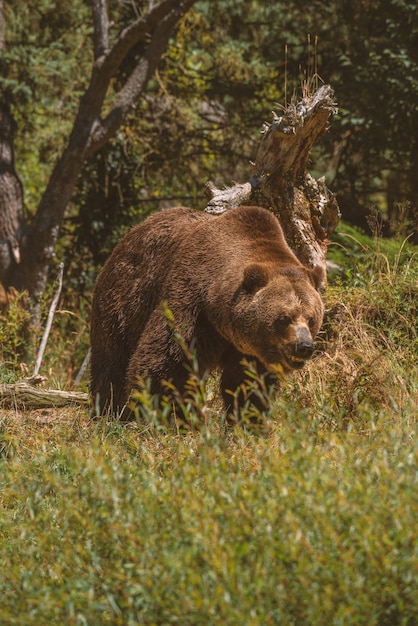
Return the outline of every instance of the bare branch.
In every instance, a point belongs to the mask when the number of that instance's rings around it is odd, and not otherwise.
[[[92,0],[93,23],[94,27],[93,41],[94,49],[94,57],[96,60],[100,58],[108,52],[109,43],[108,38],[108,30],[109,26],[107,10],[107,0]]]
[[[91,358],[91,350],[89,347],[89,349],[76,376],[74,380],[74,385],[76,386],[80,385],[81,382],[90,364]]]
[[[132,48],[157,26],[172,10],[178,9],[182,15],[193,3],[189,1],[175,0],[163,0],[150,9],[148,13],[138,18],[123,30],[115,43],[100,65],[102,72],[106,75],[112,77]],[[95,0],[96,3],[101,0]],[[183,9],[186,4],[187,8]]]
[[[58,285],[52,301],[48,315],[46,324],[44,332],[38,352],[32,376],[34,377],[38,375],[44,353],[51,328],[53,319],[58,303],[62,290],[63,280],[64,264],[61,262],[59,266]]]
[[[197,0],[186,0],[176,3],[178,7],[169,12],[164,18],[160,20],[153,33],[150,41],[143,55],[133,70],[117,97],[115,105],[111,111],[103,121],[96,123],[87,147],[86,156],[102,147],[114,134],[119,127],[126,114],[138,99],[151,75],[153,74],[159,63],[162,55],[166,49],[174,27],[178,21]],[[107,62],[103,66],[103,71],[107,66]]]
[[[249,182],[242,184],[237,184],[232,187],[220,190],[210,181],[205,186],[206,197],[207,197],[209,201],[205,211],[214,214],[220,214],[231,208],[237,207],[244,204],[247,204],[250,199],[253,189],[252,184]]]

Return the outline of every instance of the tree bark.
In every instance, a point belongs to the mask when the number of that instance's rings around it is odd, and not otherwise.
[[[280,118],[273,112],[273,123],[264,125],[263,136],[253,168],[252,176],[248,182],[219,191],[211,182],[205,187],[209,201],[206,211],[214,213],[220,213],[241,204],[258,204],[271,210],[277,217],[284,231],[287,241],[301,262],[308,267],[321,266],[326,270],[326,256],[329,237],[336,227],[340,218],[340,211],[335,197],[327,188],[324,177],[316,180],[307,171],[312,146],[327,129],[330,116],[338,110],[333,100],[334,94],[330,86],[324,85],[314,93],[306,96],[297,103],[291,103]]]
[[[8,302],[8,291],[10,287],[20,287],[18,276],[18,271],[21,259],[21,243],[24,226],[23,203],[23,192],[21,183],[15,168],[14,151],[14,141],[16,126],[13,116],[6,102],[0,102],[0,109],[0,311],[6,309]],[[0,50],[4,50],[4,25],[3,0],[0,0]]]
[[[0,101],[0,311],[4,310],[8,303],[8,288],[13,287],[19,287],[17,280],[17,269],[21,259],[20,249],[24,223],[23,208],[23,193],[21,183],[15,168],[14,149],[14,140],[16,129],[16,124],[7,103]],[[4,25],[3,0],[0,0],[0,51],[4,49]]]
[[[0,0],[0,50],[4,50],[4,11],[3,0]]]
[[[22,248],[21,283],[27,290],[36,308],[47,284],[48,273],[66,208],[71,199],[84,160],[95,153],[115,134],[131,108],[144,91],[150,78],[157,68],[175,26],[196,0],[164,0],[152,5],[148,12],[134,20],[119,36],[109,50],[108,35],[109,23],[105,0],[92,0],[94,61],[89,86],[81,99],[78,112],[66,149],[56,164],[47,187],[25,238]],[[107,93],[113,77],[134,47],[144,41],[145,50],[115,99],[114,105],[104,118],[101,114]]]

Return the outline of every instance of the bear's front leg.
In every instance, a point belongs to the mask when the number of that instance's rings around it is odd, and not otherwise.
[[[248,421],[252,423],[258,423],[263,420],[271,405],[270,399],[273,388],[277,386],[277,378],[266,370],[265,366],[259,361],[253,357],[243,355],[232,348],[225,356],[222,366],[222,371],[220,384],[224,405],[229,421],[235,422],[240,421]]]
[[[135,388],[141,387],[141,382],[150,381],[150,390],[153,395],[164,396],[173,395],[173,400],[177,391],[180,398],[184,395],[187,382],[190,376],[191,365],[188,352],[189,337],[185,337],[176,332],[163,311],[159,310],[152,314],[143,332],[129,363],[127,370],[125,394],[127,399]],[[172,394],[166,384],[168,381],[174,389]],[[187,328],[187,325],[179,324],[180,328]]]

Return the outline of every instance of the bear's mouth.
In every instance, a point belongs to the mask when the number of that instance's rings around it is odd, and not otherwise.
[[[308,359],[309,358],[303,358],[295,356],[296,355],[288,354],[290,355],[285,355],[285,358],[288,365],[292,369],[301,369],[305,364]]]
[[[295,354],[289,351],[275,351],[269,355],[269,363],[273,365],[273,368],[278,365],[282,367],[285,372],[302,369],[310,357],[303,358],[303,357],[295,355]]]

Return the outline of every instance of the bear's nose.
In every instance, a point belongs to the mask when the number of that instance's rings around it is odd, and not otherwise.
[[[304,340],[296,344],[295,354],[299,357],[305,359],[307,359],[311,357],[314,350],[314,345],[312,341],[308,340]]]

